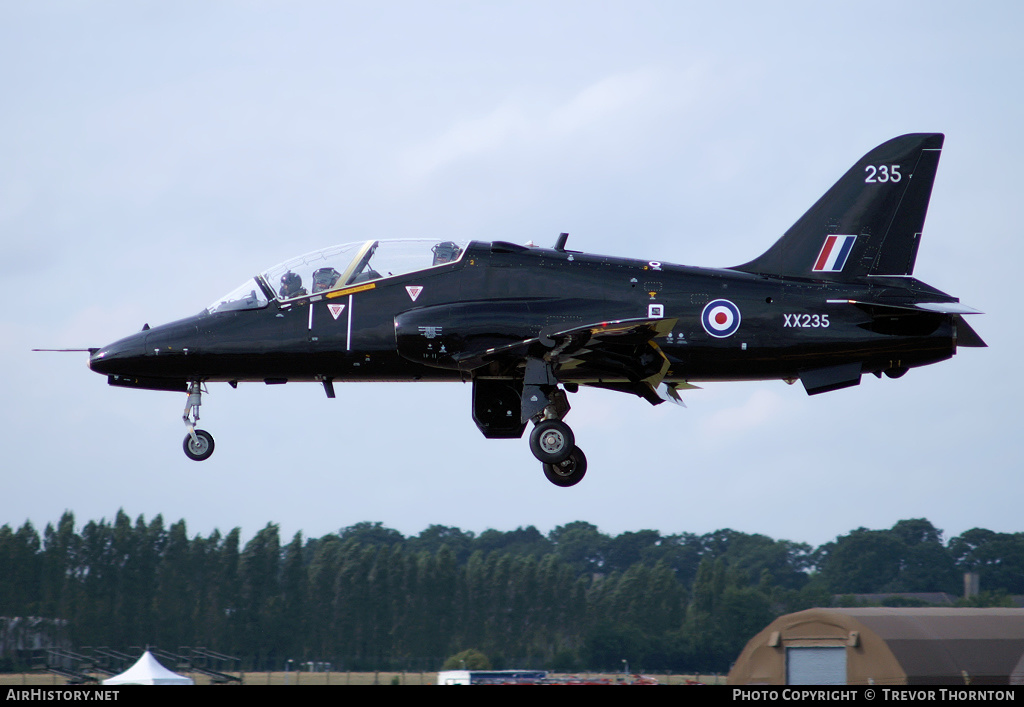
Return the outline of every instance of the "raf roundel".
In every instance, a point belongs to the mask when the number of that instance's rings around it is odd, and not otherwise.
[[[701,317],[703,327],[708,334],[717,338],[725,338],[731,336],[738,330],[741,320],[740,310],[733,302],[723,299],[719,299],[708,303],[703,310]]]

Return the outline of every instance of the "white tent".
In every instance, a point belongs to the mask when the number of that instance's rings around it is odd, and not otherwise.
[[[123,673],[104,680],[102,684],[111,685],[141,684],[146,685],[193,685],[194,681],[190,678],[175,673],[167,669],[147,650],[132,667]]]

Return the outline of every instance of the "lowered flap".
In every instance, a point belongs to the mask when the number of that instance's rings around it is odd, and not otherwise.
[[[633,394],[646,400],[653,405],[658,405],[666,401],[672,402],[685,408],[685,403],[677,391],[681,390],[700,389],[700,388],[687,382],[669,383],[662,381],[656,385],[645,382],[632,383],[626,382],[614,382],[599,380],[593,381],[577,381],[582,385]]]

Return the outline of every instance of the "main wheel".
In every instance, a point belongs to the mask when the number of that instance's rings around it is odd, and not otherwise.
[[[570,428],[564,423],[559,420],[549,419],[536,424],[530,436],[530,448],[535,457],[544,464],[557,464],[566,460],[572,452],[575,445],[574,436]]]
[[[580,482],[586,474],[587,462],[585,455],[578,447],[574,447],[569,457],[559,464],[543,464],[544,474],[550,482],[561,487],[570,487]]]
[[[202,461],[210,457],[213,453],[215,444],[212,435],[204,430],[196,429],[195,433],[198,443],[194,442],[191,435],[186,435],[183,444],[183,448],[186,455],[194,461]]]

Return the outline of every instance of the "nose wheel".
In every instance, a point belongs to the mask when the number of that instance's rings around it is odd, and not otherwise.
[[[201,404],[202,387],[200,381],[193,381],[189,384],[188,396],[183,416],[183,420],[188,432],[183,442],[183,449],[187,457],[194,461],[203,461],[211,456],[215,446],[213,436],[205,430],[196,429],[195,425],[199,419],[199,414],[198,410]]]
[[[198,429],[194,429],[191,433],[185,436],[183,443],[183,448],[186,455],[194,461],[202,461],[210,457],[214,450],[215,445],[214,440],[211,434],[204,430]]]

